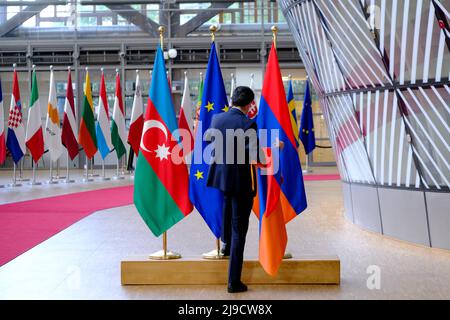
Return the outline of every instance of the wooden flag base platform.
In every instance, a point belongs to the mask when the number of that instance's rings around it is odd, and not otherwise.
[[[151,260],[146,256],[136,256],[121,261],[121,285],[227,285],[228,265],[228,260],[206,260],[199,258],[184,258],[177,260]],[[273,278],[265,273],[257,259],[244,261],[242,281],[247,284],[263,284],[292,285],[296,284],[307,285],[340,285],[340,259],[336,256],[300,256],[288,260],[284,260],[279,270],[277,277]]]

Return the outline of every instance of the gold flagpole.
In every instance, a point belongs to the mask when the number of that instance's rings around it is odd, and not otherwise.
[[[182,257],[181,254],[175,252],[169,251],[168,252],[167,245],[167,231],[166,231],[162,234],[163,248],[163,249],[150,255],[149,258],[153,260],[168,260],[179,259]],[[158,29],[160,36],[160,43],[161,49],[163,52],[164,37],[164,33],[165,29],[164,26],[160,26]]]
[[[216,249],[213,250],[202,255],[203,259],[212,260],[220,260],[226,258],[221,252],[220,247],[221,247],[220,242],[220,238],[216,238]],[[217,26],[213,24],[209,27],[211,38],[211,42],[215,42],[215,34],[218,30]]]

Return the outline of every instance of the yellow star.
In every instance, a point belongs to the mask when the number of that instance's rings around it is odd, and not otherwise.
[[[207,108],[208,112],[212,111],[213,109],[214,111],[214,103],[208,102],[207,106],[204,107]]]
[[[197,179],[197,181],[201,179],[204,179],[203,174],[204,173],[198,170],[197,171],[195,175],[195,176]]]
[[[229,106],[225,105],[225,106],[222,110],[222,111],[227,112],[229,111]]]

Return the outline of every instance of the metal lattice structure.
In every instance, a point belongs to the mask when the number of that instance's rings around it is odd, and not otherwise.
[[[281,7],[292,32],[303,61],[321,101],[344,186],[345,208],[347,217],[364,228],[398,238],[426,245],[450,249],[450,88],[450,0],[343,0],[280,0]]]

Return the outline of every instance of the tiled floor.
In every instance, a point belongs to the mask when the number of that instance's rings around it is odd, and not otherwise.
[[[31,299],[337,299],[394,299],[409,298],[432,299],[450,299],[450,252],[427,248],[409,244],[364,231],[344,219],[341,183],[337,181],[306,183],[309,206],[306,212],[288,225],[289,242],[288,249],[292,254],[336,254],[341,258],[342,282],[340,286],[250,286],[250,292],[229,296],[223,286],[136,286],[124,287],[120,285],[120,260],[128,255],[150,253],[161,248],[161,240],[153,237],[140,218],[133,205],[97,212],[79,222],[0,268],[0,299],[20,298]],[[187,256],[197,255],[214,248],[214,240],[198,213],[193,213],[169,231],[169,247]],[[122,185],[132,183],[129,179],[125,181],[112,181],[83,184],[30,187],[26,186],[14,189],[0,189],[0,202],[9,202],[77,191]],[[252,216],[246,249],[246,257],[255,257],[257,253],[257,220]],[[380,290],[369,290],[367,286],[367,269],[371,266],[379,267],[381,274]],[[9,183],[8,172],[0,172],[0,184]],[[329,173],[335,170],[319,169],[319,173]],[[82,172],[75,172],[76,177],[80,176]]]

